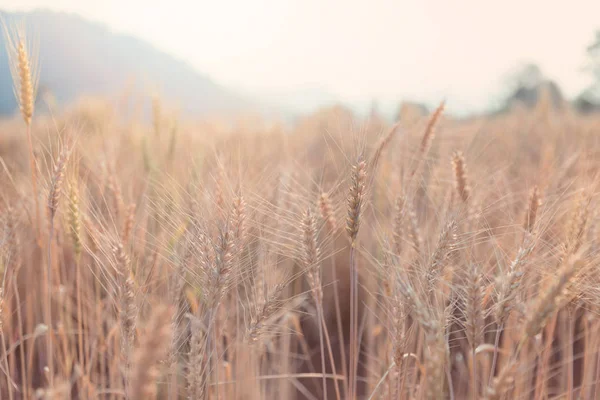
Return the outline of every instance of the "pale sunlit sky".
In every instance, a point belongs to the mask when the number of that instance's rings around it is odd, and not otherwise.
[[[220,83],[251,91],[290,91],[307,88],[322,88],[350,102],[365,102],[376,97],[383,104],[403,98],[420,99],[433,102],[446,97],[451,106],[479,109],[489,105],[491,97],[499,93],[503,75],[520,62],[536,61],[548,77],[556,79],[569,97],[575,95],[590,81],[581,70],[585,62],[585,47],[593,41],[595,29],[600,29],[600,0],[453,0],[365,0],[361,1],[345,0],[196,0],[0,0],[0,8],[10,11],[42,8],[79,13],[89,19],[105,23],[115,31],[135,35],[188,62]]]

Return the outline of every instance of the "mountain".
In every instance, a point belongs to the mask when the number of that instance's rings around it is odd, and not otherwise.
[[[84,96],[121,94],[128,88],[134,87],[147,94],[156,89],[163,100],[177,103],[182,111],[201,115],[211,113],[225,113],[252,109],[252,101],[216,83],[187,64],[155,48],[150,44],[139,39],[114,33],[105,25],[88,21],[77,15],[40,10],[27,13],[12,13],[0,12],[4,21],[10,26],[23,20],[29,32],[33,32],[39,49],[40,73],[40,93],[49,91],[59,104],[66,104]],[[6,37],[0,36],[0,115],[15,113],[17,105],[13,95],[12,83],[5,44]]]

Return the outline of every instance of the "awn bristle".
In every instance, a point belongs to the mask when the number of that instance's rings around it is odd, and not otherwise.
[[[98,228],[90,218],[87,214],[83,214],[83,223],[86,233],[87,242],[90,248],[90,252],[93,254],[98,252],[99,246],[97,239],[99,232]]]

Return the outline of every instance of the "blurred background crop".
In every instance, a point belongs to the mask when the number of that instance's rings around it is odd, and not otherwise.
[[[0,0],[0,319],[0,400],[42,399],[173,400],[373,400],[600,400],[600,0],[368,1]]]

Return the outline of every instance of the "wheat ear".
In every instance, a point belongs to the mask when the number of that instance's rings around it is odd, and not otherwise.
[[[366,170],[366,163],[360,156],[355,165],[352,166],[351,180],[348,197],[347,198],[347,212],[346,229],[352,243],[355,242],[359,229],[365,194],[365,184],[367,175]]]
[[[82,250],[81,227],[80,209],[79,190],[75,181],[69,184],[68,209],[68,216],[69,228],[73,245],[73,247],[76,257],[80,256]]]
[[[403,246],[403,226],[405,218],[405,200],[403,196],[398,196],[395,201],[394,206],[394,213],[392,233],[393,243],[393,247],[394,253],[398,256],[401,254]]]
[[[337,221],[329,195],[325,192],[321,192],[319,199],[319,208],[322,219],[325,221],[328,228],[331,233],[335,233],[337,229]]]
[[[37,54],[31,50],[25,30],[22,26],[17,28],[10,32],[7,25],[3,23],[5,38],[5,42],[9,59],[10,70],[13,82],[15,96],[23,119],[26,125],[26,132],[28,145],[30,164],[30,168],[35,208],[35,230],[37,243],[41,248],[41,224],[39,202],[39,196],[37,182],[37,164],[34,152],[31,130],[31,126],[34,110],[35,101],[39,79],[39,68]]]
[[[421,142],[420,148],[420,152],[423,156],[428,152],[435,135],[435,128],[444,111],[445,107],[445,101],[443,100],[433,113],[430,118],[428,122],[424,133]]]
[[[557,310],[558,304],[558,300],[563,290],[583,265],[583,261],[575,254],[561,267],[550,286],[542,293],[538,297],[529,313],[528,313],[524,331],[526,335],[524,335],[522,340],[533,337],[538,334],[545,325],[549,317]]]
[[[534,187],[531,191],[529,198],[528,206],[525,217],[524,224],[524,230],[529,233],[532,233],[536,222],[539,207],[542,205],[539,190],[537,186]]]
[[[466,204],[470,196],[470,188],[468,182],[466,163],[462,152],[456,151],[453,156],[452,163],[454,172],[455,182],[455,186],[458,194],[462,201]]]

